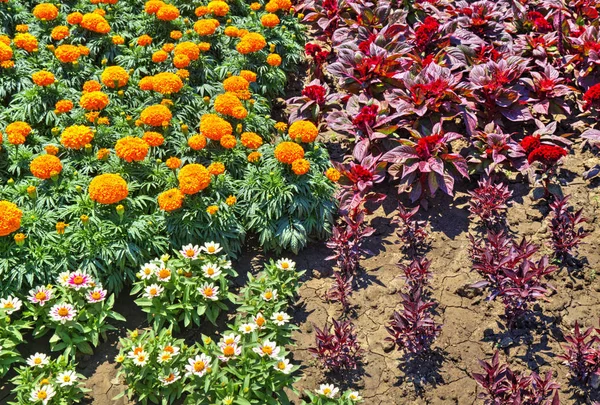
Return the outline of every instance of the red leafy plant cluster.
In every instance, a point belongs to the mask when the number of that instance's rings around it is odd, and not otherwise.
[[[337,321],[334,319],[331,326],[327,325],[322,329],[315,327],[315,346],[308,349],[322,364],[328,371],[337,372],[343,370],[356,369],[363,354],[363,352],[357,339],[357,334],[353,325],[349,320]]]
[[[397,216],[391,222],[397,225],[396,233],[402,245],[403,250],[411,257],[417,256],[423,254],[423,251],[427,249],[429,234],[427,230],[427,222],[423,220],[418,220],[414,218],[419,211],[420,207],[418,206],[408,210],[404,205],[400,204],[399,203]]]
[[[562,259],[570,256],[588,234],[586,233],[581,225],[587,221],[582,215],[582,209],[572,212],[571,208],[568,204],[569,196],[562,198],[557,198],[554,202],[550,204],[551,214],[550,223],[549,227],[552,234],[552,239],[551,241],[553,249],[557,258]]]
[[[476,288],[485,288],[489,293],[487,299],[492,300],[500,298],[505,308],[505,317],[510,328],[514,326],[515,321],[530,309],[531,304],[539,300],[546,300],[546,297],[553,288],[547,281],[548,275],[557,270],[556,266],[550,265],[548,257],[544,256],[536,261],[532,256],[538,252],[539,247],[523,238],[520,242],[516,242],[503,231],[495,232],[489,231],[486,237],[479,239],[471,236],[471,249],[470,253],[474,269],[484,278],[472,286]]]
[[[507,208],[508,208],[507,202],[512,197],[512,193],[506,184],[495,182],[492,176],[491,177],[488,172],[488,176],[478,182],[478,187],[469,193],[471,199],[469,202],[469,210],[471,219],[478,219],[487,229],[494,229],[501,225],[505,222]]]
[[[576,320],[573,332],[565,336],[566,343],[562,344],[564,353],[558,357],[569,367],[572,377],[585,383],[589,383],[592,377],[600,378],[600,330],[592,327],[582,331],[578,322]]]
[[[472,377],[483,390],[478,395],[485,405],[514,404],[545,405],[560,405],[559,392],[560,387],[552,378],[552,371],[548,371],[543,377],[533,371],[528,375],[513,370],[506,364],[500,363],[499,352],[496,351],[490,362],[480,360],[479,363],[484,372],[480,373],[473,373]]]

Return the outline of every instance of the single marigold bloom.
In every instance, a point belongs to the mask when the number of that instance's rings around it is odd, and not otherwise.
[[[282,133],[286,131],[288,127],[286,123],[284,122],[277,122],[274,126],[275,129]]]
[[[87,13],[83,15],[79,25],[83,28],[90,31],[101,34],[107,34],[111,30],[110,26],[105,18],[101,15],[97,13]]]
[[[255,163],[259,161],[262,155],[260,152],[255,151],[255,152],[250,153],[247,158],[248,162]]]
[[[221,146],[227,149],[231,149],[235,147],[237,145],[237,141],[235,137],[231,135],[224,135],[220,140],[220,142]]]
[[[58,157],[51,155],[47,154],[36,157],[32,160],[30,164],[30,170],[33,175],[37,178],[44,180],[50,179],[53,176],[60,174],[63,168],[63,165]]]
[[[10,69],[14,67],[15,66],[15,62],[11,60],[6,60],[8,61],[1,61],[0,63],[0,67],[4,69]]]
[[[151,57],[152,62],[157,63],[161,63],[167,60],[169,55],[168,54],[168,53],[162,50],[158,50],[152,54],[152,59]]]
[[[175,46],[175,44],[171,43],[166,43],[160,48],[164,51],[168,53],[174,50]]]
[[[112,41],[114,45],[122,45],[125,43],[125,39],[121,36],[119,35],[115,35],[113,36],[112,37]]]
[[[19,134],[8,134],[8,142],[13,145],[21,145],[25,143],[26,139],[27,138]]]
[[[291,164],[296,160],[304,158],[304,151],[302,147],[296,143],[292,142],[281,142],[275,147],[274,154],[277,160],[283,163],[287,164]]]
[[[201,17],[209,13],[208,7],[206,6],[200,6],[195,9],[195,14],[197,17]]]
[[[158,74],[154,76],[153,81],[153,90],[165,95],[177,93],[182,89],[183,83],[180,77],[173,73],[169,72],[164,72]]]
[[[8,46],[10,45],[11,41],[10,37],[9,37],[6,35],[0,35],[0,43],[1,43]]]
[[[37,38],[32,35],[28,33],[20,33],[14,36],[13,42],[18,48],[23,49],[28,52],[35,52],[38,48],[38,42]]]
[[[274,1],[276,3],[279,10],[289,11],[292,7],[292,3],[291,0],[271,0]]]
[[[149,35],[145,34],[144,34],[137,39],[137,44],[140,46],[147,46],[151,44],[153,40]]]
[[[245,132],[241,134],[241,143],[246,147],[250,149],[257,149],[263,144],[263,140],[258,134],[251,132]]]
[[[174,56],[173,60],[173,64],[176,68],[180,69],[185,68],[189,66],[191,62],[190,58],[187,55],[183,54],[178,54]]]
[[[18,24],[15,26],[15,30],[20,33],[25,33],[29,31],[29,28],[27,24]]]
[[[282,62],[282,58],[277,54],[276,54],[273,53],[268,55],[266,60],[269,65],[275,67],[276,67],[280,66]]]
[[[32,79],[35,84],[43,87],[48,86],[54,83],[55,79],[54,75],[50,72],[43,70],[32,74]]]
[[[79,12],[74,12],[67,15],[67,23],[71,24],[72,25],[76,25],[80,24],[83,18],[83,14]]]
[[[250,82],[241,76],[232,76],[224,80],[223,85],[226,92],[230,92],[236,95],[240,99],[244,100],[248,100],[251,96],[249,89]]]
[[[297,175],[302,175],[307,174],[310,168],[310,164],[307,160],[302,158],[303,159],[298,159],[293,162],[292,165],[292,171]]]
[[[269,12],[270,13],[274,13],[278,11],[279,9],[278,4],[274,1],[269,1],[265,6],[265,11]]]
[[[5,129],[6,134],[10,137],[11,135],[18,136],[25,138],[31,133],[32,129],[30,125],[25,122],[21,121],[17,121],[8,125]]]
[[[210,43],[205,42],[201,42],[197,45],[200,52],[205,52],[209,51],[211,46]]]
[[[198,47],[195,43],[188,41],[179,43],[173,50],[174,55],[183,55],[187,56],[191,60],[195,60],[199,59],[200,51]]]
[[[337,182],[339,181],[341,177],[341,173],[336,169],[332,167],[330,169],[329,167],[325,173],[325,174],[328,179],[333,182]]]
[[[275,27],[276,26],[280,23],[280,21],[279,17],[275,14],[269,13],[270,14],[266,14],[261,17],[261,23],[264,27],[271,28]]]
[[[224,115],[234,116],[234,110],[239,107],[243,107],[243,106],[240,100],[234,93],[230,92],[226,92],[226,93],[218,95],[215,99],[214,103],[214,107],[217,112]]]
[[[83,93],[81,97],[79,102],[81,107],[89,111],[99,111],[105,108],[109,103],[109,99],[108,95],[100,91],[94,91],[92,92],[87,92]]]
[[[165,5],[161,7],[160,7],[158,11],[156,12],[156,16],[159,20],[166,21],[172,21],[176,19],[180,16],[180,12],[178,8],[172,5]]]
[[[174,188],[161,193],[157,198],[160,209],[167,212],[171,212],[181,208],[185,199],[185,195],[177,188]]]
[[[178,40],[182,38],[183,34],[181,31],[177,30],[174,30],[170,32],[170,38],[176,40]]]
[[[118,174],[103,174],[95,177],[90,183],[88,190],[89,195],[92,200],[101,204],[115,204],[125,199],[128,195],[128,186],[126,181]]]
[[[213,215],[217,213],[219,208],[215,205],[212,205],[207,207],[206,211],[209,215]]]
[[[221,25],[217,20],[213,19],[201,19],[196,22],[193,27],[196,33],[201,36],[209,36],[215,33],[216,29]]]
[[[181,169],[178,174],[179,185],[179,189],[185,194],[191,195],[195,194],[209,186],[211,179],[209,171],[201,164],[188,164]]]
[[[55,49],[54,53],[58,60],[63,63],[72,63],[78,60],[81,55],[80,50],[77,46],[65,44],[59,46]]]
[[[239,33],[239,31],[237,27],[233,26],[229,26],[225,28],[224,33],[226,36],[231,37],[237,37]]]
[[[5,44],[4,42],[0,42],[0,62],[4,62],[9,61],[12,59],[13,55],[14,54],[12,48],[8,45],[10,44]]]
[[[171,157],[167,159],[166,164],[168,168],[174,170],[179,168],[180,167],[181,167],[182,162],[179,158],[175,157]]]
[[[243,36],[239,42],[236,47],[237,51],[242,54],[247,54],[257,52],[263,49],[266,45],[266,41],[264,37],[260,34],[256,33],[249,33]]]
[[[195,135],[194,135],[188,139],[188,146],[192,149],[196,151],[202,150],[206,147],[207,141],[205,136],[201,134],[197,134]]]
[[[207,169],[212,175],[217,176],[223,174],[225,171],[225,166],[223,163],[219,162],[214,162],[209,165]]]
[[[88,122],[93,123],[99,118],[100,112],[98,111],[93,111],[85,114],[85,116],[88,121]]]
[[[148,131],[143,134],[142,138],[148,145],[152,147],[156,147],[160,146],[164,143],[164,139],[163,135],[157,132],[152,131]]]
[[[83,92],[91,92],[100,91],[102,88],[100,83],[94,80],[90,80],[85,82],[82,89]]]
[[[105,16],[106,15],[106,11],[103,9],[97,8],[93,10],[93,13],[101,16]],[[99,3],[102,1],[96,0]],[[94,0],[92,0],[93,3]]]
[[[105,148],[100,148],[102,149],[99,149],[96,155],[96,158],[99,160],[107,160],[110,155],[110,150]]]
[[[57,7],[53,4],[49,3],[41,3],[34,7],[32,14],[38,19],[45,21],[51,21],[57,18],[59,11]]]
[[[147,76],[139,80],[138,85],[140,89],[144,91],[148,91],[153,90],[154,83],[153,76]]]
[[[142,139],[137,137],[128,136],[118,140],[116,143],[115,148],[116,155],[120,158],[130,163],[134,161],[141,161],[145,159],[147,155],[149,150],[149,146],[147,142]]]
[[[159,127],[168,125],[172,118],[172,114],[169,109],[165,106],[160,104],[147,107],[142,111],[140,118],[143,123],[150,126]]]
[[[144,8],[146,13],[152,15],[157,13],[159,9],[166,5],[165,4],[164,2],[159,0],[150,0],[145,3],[145,4]]]
[[[261,5],[261,4],[257,2],[253,2],[250,6],[251,10],[256,11],[260,10],[262,6]]]
[[[206,114],[201,117],[200,130],[201,134],[212,140],[219,141],[223,136],[228,135],[232,135],[233,129],[230,123],[225,120],[214,114]]]
[[[68,37],[70,33],[69,28],[66,26],[56,26],[51,32],[51,38],[56,41],[59,41]]]
[[[225,201],[228,206],[232,206],[237,202],[237,198],[235,196],[231,195]]]
[[[254,72],[247,70],[243,70],[240,72],[240,76],[247,80],[249,82],[256,82],[257,78],[256,72],[255,74]]]
[[[44,147],[44,149],[48,155],[52,155],[54,156],[58,154],[59,150],[57,146],[53,145],[48,145]]]
[[[78,45],[79,50],[81,55],[84,56],[88,56],[90,52],[90,49],[86,46],[82,45]]]
[[[229,10],[230,10],[229,5],[224,1],[218,0],[214,0],[209,2],[207,6],[209,13],[210,13],[216,16],[222,17],[228,14]]]
[[[0,237],[6,236],[18,230],[21,226],[21,221],[23,213],[17,206],[18,205],[8,201],[4,200],[0,202]]]
[[[81,125],[75,125],[67,127],[62,133],[61,136],[61,144],[67,148],[72,149],[79,150],[83,148],[88,144],[90,144],[94,137],[93,131],[89,127]]]
[[[110,121],[108,117],[98,117],[97,121],[96,122],[97,125],[110,125]]]
[[[242,106],[238,106],[233,109],[231,116],[239,120],[241,120],[247,117],[248,113],[248,111]]]
[[[188,70],[186,69],[178,69],[176,72],[177,75],[183,79],[185,79],[189,78],[190,74]]]
[[[304,120],[300,120],[295,122],[290,125],[289,129],[289,133],[290,137],[298,142],[310,143],[315,141],[315,140],[318,135],[318,129],[312,122]]]
[[[127,71],[123,68],[119,66],[110,66],[105,69],[101,75],[101,80],[104,85],[110,88],[118,88],[123,87],[127,85],[129,79],[129,75]]]
[[[63,235],[65,233],[65,229],[69,226],[67,223],[63,222],[57,222],[55,226],[56,231],[59,235]]]

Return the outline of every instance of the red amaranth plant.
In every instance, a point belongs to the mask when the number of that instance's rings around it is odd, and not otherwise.
[[[348,300],[351,295],[353,291],[352,283],[354,278],[351,276],[346,276],[340,272],[334,272],[334,281],[331,287],[326,294],[326,298],[331,301],[340,302],[343,308],[344,312],[348,311],[350,305]]]
[[[510,191],[507,185],[501,182],[497,184],[489,173],[486,178],[478,182],[478,187],[473,191],[469,192],[471,199],[469,203],[470,218],[478,218],[484,225],[487,229],[492,229],[505,222],[507,207],[507,202],[512,196],[512,191]]]
[[[594,375],[600,375],[600,329],[596,329],[591,327],[582,332],[578,323],[576,320],[573,333],[565,336],[566,343],[561,345],[565,354],[557,356],[570,368],[571,374],[575,379],[588,383],[590,378]]]
[[[513,138],[513,134],[505,134],[499,125],[495,125],[493,122],[486,125],[483,130],[475,130],[471,139],[472,145],[480,154],[473,153],[469,159],[469,164],[474,164],[476,169],[481,170],[485,170],[489,169],[494,170],[499,166],[507,170],[514,170],[521,171],[527,167],[524,150]]]
[[[558,164],[562,158],[568,154],[567,150],[559,146],[545,144],[541,144],[530,151],[527,158],[528,162],[534,168],[531,172],[532,176],[536,177],[534,182],[541,181],[544,193],[543,197],[548,197],[552,194],[550,190],[552,178],[557,174]]]
[[[323,365],[329,371],[337,372],[341,370],[356,369],[363,352],[357,339],[357,334],[351,321],[338,321],[334,319],[331,327],[326,324],[324,328],[320,329],[315,326],[315,340],[316,346],[308,349]]]
[[[478,398],[483,400],[485,405],[517,404],[538,405],[560,405],[559,392],[560,385],[552,380],[552,371],[548,371],[543,377],[534,372],[528,375],[513,371],[507,364],[501,364],[499,358],[499,353],[497,350],[489,363],[479,359],[479,363],[484,373],[472,373],[472,377],[483,390],[478,394]]]
[[[598,83],[588,88],[588,90],[584,93],[583,98],[584,103],[583,108],[584,110],[588,110],[592,107],[596,109],[600,108],[600,83]]]
[[[289,122],[291,123],[300,120],[310,120],[317,124],[320,123],[323,115],[331,110],[334,104],[339,98],[339,94],[331,94],[329,86],[316,79],[307,84],[302,91],[300,96],[291,98],[285,101],[289,111]]]
[[[550,222],[550,229],[552,233],[552,246],[557,258],[563,259],[571,255],[584,238],[589,234],[583,231],[583,227],[576,227],[588,221],[582,215],[582,209],[572,213],[567,203],[571,196],[566,196],[563,198],[557,198],[550,206],[552,216]]]
[[[431,271],[429,270],[431,262],[425,258],[416,258],[407,265],[400,263],[397,265],[403,273],[401,277],[405,280],[410,292],[411,291],[428,285],[432,275]]]
[[[398,225],[397,234],[403,246],[403,248],[408,255],[412,257],[421,254],[427,247],[426,242],[429,235],[426,229],[427,223],[426,221],[412,219],[419,211],[420,207],[418,206],[409,210],[400,203],[398,207],[398,215],[393,219],[393,223]]]
[[[431,47],[435,40],[438,35],[438,31],[440,26],[439,22],[434,18],[428,15],[424,20],[415,30],[415,45],[420,51],[424,51],[427,47]]]

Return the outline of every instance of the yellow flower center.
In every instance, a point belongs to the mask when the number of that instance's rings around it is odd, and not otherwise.
[[[194,364],[194,371],[199,372],[203,371],[204,370],[206,366],[204,362],[200,360],[201,361],[196,361]]]
[[[9,301],[10,302],[6,302],[4,305],[4,308],[14,308],[14,304],[13,303]]]
[[[171,271],[168,269],[164,268],[159,271],[159,277],[164,279],[165,278],[169,277],[171,275]]]
[[[93,291],[91,295],[92,299],[97,300],[98,300],[102,297],[101,296],[100,292],[96,291]]]
[[[146,275],[150,275],[152,272],[153,271],[149,268],[145,268],[144,271],[144,272]]]
[[[212,297],[214,294],[214,292],[212,288],[211,287],[207,287],[204,291],[204,294],[209,297]]]
[[[143,350],[144,349],[140,347],[136,347],[134,350],[134,354],[136,355],[142,352]]]
[[[42,359],[40,358],[35,358],[34,360],[34,364],[38,365],[42,363]]]
[[[63,375],[63,382],[69,382],[71,381],[71,377],[69,375],[65,375],[64,377]]]
[[[210,276],[214,275],[215,271],[213,268],[208,268],[207,270],[207,274]]]
[[[268,299],[272,299],[273,297],[273,293],[269,291],[268,290],[265,294],[265,298]]]
[[[79,276],[74,277],[73,280],[73,284],[79,285],[83,284],[84,280],[84,278],[83,277],[78,275]]]
[[[139,354],[137,358],[138,362],[144,362],[146,360],[146,356],[143,354]]]
[[[329,395],[332,392],[330,388],[325,388],[323,391],[323,392],[325,395]]]
[[[287,269],[289,268],[289,264],[287,262],[283,262],[281,265],[281,266],[283,269]]]
[[[49,384],[51,382],[47,379],[45,378],[41,380],[40,383],[41,386]]]
[[[161,357],[162,360],[165,361],[170,359],[171,358],[171,354],[169,353],[164,353]]]
[[[186,255],[189,257],[193,257],[195,255],[195,251],[193,249],[190,249],[186,250]]]
[[[151,296],[152,295],[157,295],[158,293],[157,289],[153,287],[154,288],[151,288],[149,292]]]
[[[283,321],[284,319],[282,315],[278,315],[276,319],[279,321]]]
[[[228,357],[233,356],[235,352],[234,347],[229,345],[223,348],[223,354]]]
[[[214,246],[209,246],[207,249],[208,252],[210,253],[214,253],[215,251],[216,250]]]
[[[43,400],[47,398],[47,394],[46,391],[39,391],[37,395],[37,398],[41,400]]]
[[[69,315],[69,311],[68,308],[64,307],[63,307],[58,310],[58,315],[62,317],[67,317],[65,316]]]
[[[165,379],[166,382],[171,382],[175,379],[175,375],[172,373],[167,377]]]
[[[36,299],[42,301],[40,300],[45,300],[47,299],[47,295],[44,291],[40,291],[36,293],[35,296]]]
[[[278,362],[277,366],[280,370],[284,370],[286,368],[286,364],[284,362],[280,361],[281,362]]]
[[[163,351],[173,354],[171,353],[174,353],[174,348],[171,346],[166,346]]]
[[[256,319],[256,324],[259,326],[263,326],[265,322],[265,319],[262,317],[260,317]]]
[[[273,353],[273,349],[269,346],[263,346],[262,349],[263,353],[268,354],[266,355],[271,355]]]

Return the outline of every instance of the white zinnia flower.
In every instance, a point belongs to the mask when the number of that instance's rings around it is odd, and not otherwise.
[[[294,269],[296,264],[295,262],[291,260],[286,258],[282,258],[276,262],[276,266],[280,269],[285,270],[292,270]]]
[[[6,315],[10,315],[14,312],[19,310],[22,306],[22,302],[19,298],[9,296],[5,299],[0,299],[0,308],[4,308]]]
[[[46,354],[42,353],[36,353],[32,355],[26,361],[29,366],[34,367],[42,367],[48,364],[49,362],[49,358]]]
[[[210,364],[212,360],[211,357],[207,356],[207,355],[203,353],[200,355],[198,355],[194,358],[188,359],[188,363],[185,367],[187,371],[186,375],[195,375],[201,377],[205,375]]]
[[[289,360],[284,358],[279,358],[277,362],[274,366],[274,369],[279,371],[285,374],[289,374],[294,366],[290,364]]]
[[[283,312],[277,312],[272,315],[271,319],[276,325],[281,326],[282,326],[289,322],[291,318],[289,315]]]
[[[73,370],[67,370],[69,371],[64,371],[58,374],[56,378],[56,380],[57,384],[61,387],[70,386],[74,384],[78,378],[76,374]]]
[[[258,354],[262,357],[267,356],[271,358],[277,358],[281,348],[277,347],[276,342],[272,342],[267,339],[258,347],[253,348],[253,351]]]
[[[41,401],[42,404],[45,405],[50,401],[55,394],[55,391],[52,385],[48,384],[49,385],[39,386],[37,387],[31,392],[30,399],[32,402],[37,403]]]
[[[209,254],[214,254],[219,253],[222,249],[219,243],[211,242],[206,242],[203,247],[200,248],[200,250]]]
[[[204,265],[201,268],[205,276],[209,278],[214,279],[218,277],[221,273],[219,266],[212,264],[209,263]]]
[[[324,396],[328,398],[335,398],[335,397],[339,391],[339,389],[332,384],[321,384],[319,389],[317,391],[318,394]]]
[[[165,289],[157,284],[151,284],[145,288],[145,293],[143,296],[147,298],[152,299],[160,295],[164,290]]]
[[[199,255],[201,250],[200,250],[199,246],[190,244],[183,246],[180,252],[184,258],[191,260],[192,260],[196,259]]]

